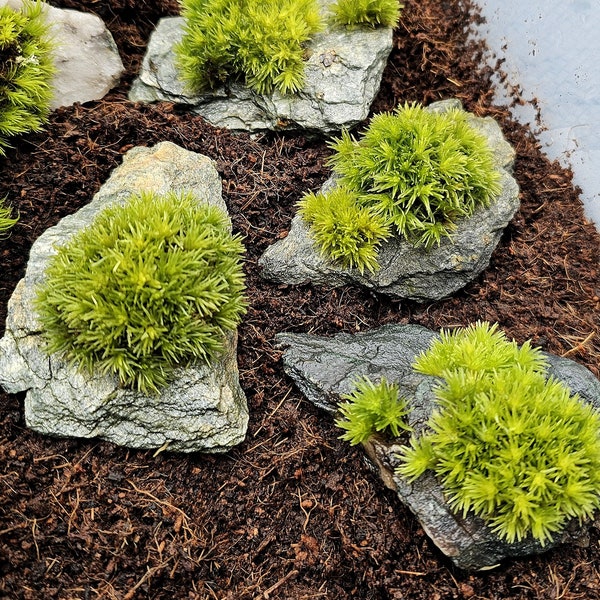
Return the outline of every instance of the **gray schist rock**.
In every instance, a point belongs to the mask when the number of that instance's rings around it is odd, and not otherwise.
[[[396,299],[405,298],[421,302],[441,299],[455,292],[477,277],[488,266],[491,255],[498,243],[503,231],[519,207],[519,191],[517,183],[511,174],[516,152],[505,139],[498,124],[491,118],[481,118],[471,115],[468,122],[487,137],[501,178],[501,193],[489,207],[478,209],[470,218],[461,220],[451,238],[444,238],[439,245],[427,251],[399,238],[392,238],[380,245],[379,262],[381,268],[375,273],[361,273],[357,270],[342,268],[322,255],[310,236],[309,227],[299,215],[294,216],[288,236],[270,246],[259,260],[263,277],[274,282],[296,285],[309,283],[330,287],[336,287],[348,284],[358,284]],[[462,106],[458,100],[448,100],[432,104],[428,110],[440,111]],[[335,179],[331,177],[323,186],[323,192],[335,186]]]
[[[211,160],[204,156],[187,151],[169,142],[163,142],[152,148],[135,147],[125,155],[123,161],[89,204],[45,232],[33,245],[25,276],[18,284],[9,302],[5,336],[0,341],[0,384],[9,393],[25,392],[25,418],[27,426],[41,433],[61,437],[97,437],[125,446],[139,448],[167,448],[174,451],[222,452],[244,440],[248,419],[246,398],[239,384],[236,349],[236,334],[228,337],[224,354],[209,365],[197,365],[177,370],[173,382],[157,395],[148,395],[121,388],[116,378],[109,376],[86,376],[56,355],[47,356],[37,316],[32,306],[38,284],[43,281],[46,267],[56,249],[93,220],[98,213],[111,204],[123,202],[133,193],[148,189],[158,193],[189,190],[200,199],[227,211],[221,193],[221,181]]]
[[[171,17],[160,20],[151,36],[139,76],[133,83],[129,95],[131,101],[151,102],[164,100],[191,106],[195,112],[217,127],[248,131],[297,129],[325,132],[339,131],[343,127],[350,127],[366,118],[371,104],[379,89],[382,74],[392,47],[392,28],[344,30],[332,29],[315,35],[307,47],[308,58],[305,68],[305,83],[299,93],[284,96],[277,92],[266,95],[257,94],[240,83],[232,82],[228,85],[203,94],[191,94],[181,80],[175,64],[174,46],[182,39],[184,19],[180,17]],[[333,0],[322,0],[323,13]]]
[[[278,345],[284,349],[283,367],[310,402],[332,414],[336,413],[341,394],[351,392],[355,379],[365,375],[376,381],[383,377],[399,384],[400,393],[410,400],[409,423],[417,434],[424,428],[435,406],[434,388],[438,379],[416,373],[410,368],[416,356],[428,347],[438,334],[418,325],[388,325],[376,330],[354,335],[341,334],[328,338],[307,334],[283,333],[276,337]],[[401,501],[409,507],[433,542],[459,567],[471,570],[491,568],[507,557],[517,557],[542,552],[567,540],[585,544],[586,532],[579,527],[577,522],[570,523],[565,532],[551,544],[543,547],[533,539],[526,539],[510,545],[489,530],[481,519],[469,515],[465,518],[452,512],[445,500],[442,488],[433,475],[429,472],[411,484],[393,472],[399,461],[396,456],[402,446],[373,438],[364,445],[372,467],[377,470],[385,485],[397,493]],[[550,363],[549,374],[563,381],[584,400],[600,409],[600,383],[587,368],[568,359],[547,354]]]
[[[47,20],[51,26],[50,32],[56,45],[54,52],[54,62],[57,70],[52,83],[54,94],[51,104],[51,109],[71,105],[76,102],[82,103],[103,98],[119,81],[124,69],[117,47],[112,36],[101,19],[95,15],[68,9],[59,9],[46,4],[44,8]],[[22,0],[0,0],[0,6],[8,5],[17,10],[23,5]]]

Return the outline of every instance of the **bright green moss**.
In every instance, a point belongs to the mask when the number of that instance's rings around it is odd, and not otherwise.
[[[215,87],[232,78],[241,80],[249,87],[259,93],[266,94],[276,90],[284,94],[296,92],[301,88],[304,78],[305,45],[322,25],[316,0],[266,0],[259,2],[252,0],[182,0],[182,15],[185,19],[184,36],[175,49],[182,77],[192,91],[201,91]]]
[[[376,114],[361,139],[355,139],[346,131],[329,145],[335,150],[329,160],[335,174],[338,189],[319,195],[319,212],[324,215],[361,214],[361,225],[354,234],[362,241],[362,232],[368,231],[364,243],[369,262],[362,261],[347,240],[347,228],[325,229],[318,220],[308,218],[304,199],[300,202],[305,220],[310,224],[312,235],[323,254],[344,266],[350,265],[371,270],[377,265],[376,259],[377,245],[391,235],[397,235],[427,250],[451,235],[460,219],[470,217],[480,207],[487,206],[500,191],[499,172],[495,167],[492,153],[485,137],[470,126],[465,112],[457,109],[442,113],[428,111],[417,105],[406,104],[392,113]],[[350,198],[357,204],[355,208],[350,207]]]
[[[18,217],[12,218],[11,215],[11,209],[5,206],[4,205],[4,200],[0,198],[0,240],[7,236],[8,232],[18,221]]]
[[[397,438],[403,431],[411,430],[406,421],[406,416],[409,412],[407,400],[399,396],[399,390],[397,384],[388,382],[384,377],[375,385],[367,376],[357,380],[351,393],[343,395],[342,399],[347,401],[339,405],[340,418],[336,421],[336,425],[346,431],[340,438],[354,445],[364,442],[376,432],[385,432]]]
[[[500,537],[511,543],[530,535],[545,545],[571,518],[588,519],[600,506],[600,415],[593,407],[574,396],[564,384],[545,375],[544,361],[540,353],[526,344],[520,349],[487,323],[479,323],[464,330],[447,333],[416,361],[417,370],[441,377],[443,381],[436,391],[437,407],[428,424],[429,430],[419,437],[413,438],[401,457],[403,463],[397,471],[412,480],[431,469],[441,482],[451,507],[464,515],[470,512],[483,518]]]
[[[377,246],[390,235],[390,229],[383,218],[369,208],[361,206],[357,201],[357,194],[343,187],[337,187],[329,193],[307,193],[298,204],[301,216],[310,226],[311,234],[322,254],[347,268],[357,268],[362,274],[365,269],[373,272],[378,269],[377,256]]]
[[[59,352],[84,370],[117,375],[123,385],[147,392],[154,392],[169,381],[173,367],[197,361],[206,362],[222,350],[225,333],[235,328],[245,310],[244,281],[241,265],[243,247],[239,238],[230,234],[228,217],[218,208],[200,203],[190,194],[158,196],[149,192],[134,196],[123,206],[112,206],[101,212],[91,225],[77,234],[60,249],[47,268],[45,281],[38,291],[36,306],[50,353]]]
[[[471,216],[479,206],[486,206],[499,191],[499,178],[486,138],[469,125],[466,112],[456,109],[444,113],[430,112],[415,104],[405,104],[392,114],[384,113],[375,116],[360,140],[354,139],[346,132],[330,145],[335,151],[329,162],[341,183],[359,194],[359,202],[381,214],[398,234],[417,244],[429,248],[453,231],[459,219]]]
[[[418,372],[443,378],[445,372],[466,369],[473,371],[495,372],[501,369],[512,369],[517,365],[522,368],[544,373],[548,363],[540,350],[532,347],[529,341],[520,346],[513,341],[509,341],[504,333],[498,330],[498,325],[479,322],[468,327],[451,330],[442,330],[438,339],[434,340],[428,350],[420,354],[415,360],[414,369]]]
[[[376,27],[380,26],[387,27],[394,27],[397,25],[403,5],[397,0],[337,0],[331,8],[333,23],[350,28],[361,26],[365,26]]]
[[[47,121],[52,94],[51,79],[55,70],[51,56],[52,46],[48,33],[49,29],[42,14],[42,2],[26,2],[21,11],[14,10],[7,6],[0,7],[0,155],[4,155],[11,137],[28,132],[40,130]]]

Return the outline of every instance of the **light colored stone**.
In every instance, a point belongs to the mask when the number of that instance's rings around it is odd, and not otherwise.
[[[376,381],[382,377],[398,383],[400,394],[409,400],[411,411],[408,417],[409,424],[417,434],[425,427],[436,405],[434,391],[439,379],[415,373],[411,366],[416,356],[426,349],[437,336],[433,331],[417,325],[386,325],[379,329],[354,335],[341,334],[328,338],[307,334],[282,333],[276,336],[277,344],[284,349],[283,360],[284,369],[310,402],[334,415],[342,395],[351,392],[355,379],[365,375]],[[542,552],[568,540],[585,546],[587,531],[576,522],[570,522],[564,532],[551,543],[543,547],[531,537],[509,545],[490,530],[482,520],[471,515],[464,518],[451,510],[444,497],[443,488],[430,472],[411,483],[395,474],[401,443],[372,438],[364,446],[372,466],[387,487],[396,492],[401,501],[409,507],[433,542],[458,566],[464,569],[483,569],[495,566],[506,557],[516,557]],[[568,359],[546,354],[549,364],[548,374],[562,381],[583,400],[600,409],[600,383],[587,368]]]
[[[175,65],[174,45],[182,39],[184,18],[172,17],[160,20],[150,39],[139,77],[134,81],[129,96],[132,101],[152,102],[164,100],[192,106],[194,112],[202,116],[215,126],[238,130],[256,131],[265,129],[286,130],[298,129],[330,132],[353,126],[367,117],[370,106],[379,89],[383,71],[392,47],[392,28],[344,30],[329,30],[315,35],[308,45],[304,85],[298,94],[282,95],[277,92],[262,96],[235,82],[204,94],[192,94],[187,91]],[[332,0],[327,0],[322,3],[324,12]]]
[[[343,286],[350,283],[363,286],[396,299],[405,298],[421,302],[440,299],[452,294],[480,275],[487,266],[505,228],[519,207],[519,191],[517,183],[511,174],[515,152],[505,139],[498,124],[492,118],[481,118],[470,115],[469,122],[487,137],[500,178],[501,192],[489,207],[480,207],[470,218],[461,220],[451,238],[443,238],[440,244],[429,250],[417,247],[398,237],[391,238],[379,246],[379,268],[378,272],[361,274],[357,269],[344,269],[322,255],[311,237],[308,226],[298,214],[294,217],[287,237],[270,246],[259,260],[263,277],[274,282],[297,285],[309,283],[331,287]],[[428,109],[438,111],[461,106],[457,99],[432,104]],[[336,186],[333,176],[323,185],[322,192]]]
[[[54,52],[54,61],[57,71],[52,82],[54,96],[51,102],[51,109],[71,105],[76,102],[82,103],[101,99],[114,87],[118,84],[124,69],[117,47],[112,36],[101,19],[95,15],[68,9],[61,9],[46,5],[45,10],[46,17],[51,26],[51,34],[56,44]],[[0,0],[0,6],[8,5],[17,10],[23,5],[22,0]]]
[[[0,341],[0,383],[8,393],[25,392],[25,419],[28,426],[41,433],[61,437],[98,437],[121,445],[139,448],[160,448],[165,446],[170,450],[187,452],[196,451],[223,452],[244,439],[248,420],[248,411],[245,396],[239,384],[235,335],[228,336],[223,354],[209,365],[195,365],[177,370],[173,382],[158,394],[149,396],[120,387],[115,377],[83,375],[57,355],[48,356],[43,349],[44,344],[38,318],[32,307],[37,287],[44,279],[45,270],[56,249],[88,224],[107,206],[117,203],[122,204],[132,193],[149,190],[159,193],[189,190],[201,200],[227,210],[221,194],[221,181],[212,161],[207,157],[187,151],[169,142],[163,142],[152,148],[137,147],[127,153],[118,167],[89,204],[45,232],[33,245],[25,276],[18,284],[9,302],[5,336]]]

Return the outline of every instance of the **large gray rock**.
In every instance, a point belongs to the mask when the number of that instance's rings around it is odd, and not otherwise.
[[[519,207],[519,191],[517,183],[511,174],[516,152],[505,139],[498,124],[491,118],[480,118],[472,115],[468,118],[471,125],[487,137],[501,180],[501,194],[489,207],[480,208],[470,218],[461,220],[451,238],[444,238],[439,245],[427,250],[415,246],[396,236],[381,244],[379,251],[380,268],[377,272],[361,274],[357,269],[344,269],[322,255],[311,237],[308,225],[298,214],[294,217],[287,237],[270,246],[259,260],[263,276],[274,282],[296,285],[309,283],[331,287],[353,284],[361,285],[396,299],[405,298],[421,302],[440,299],[452,294],[474,279],[488,266],[491,255],[498,243],[503,231]],[[457,99],[433,103],[428,109],[438,111],[461,106]],[[330,177],[321,190],[326,191],[335,185],[335,179]]]
[[[184,19],[178,16],[160,20],[150,39],[139,76],[133,83],[129,96],[132,101],[152,102],[164,100],[192,106],[194,111],[216,126],[237,130],[255,131],[269,129],[279,130],[298,129],[329,132],[352,126],[366,118],[371,104],[379,88],[383,71],[392,47],[392,28],[345,30],[329,30],[314,36],[308,47],[308,57],[305,69],[305,84],[298,94],[283,95],[277,92],[262,96],[235,82],[207,93],[197,95],[191,94],[181,80],[176,66],[173,48],[182,38]],[[324,9],[333,0],[322,0]]]
[[[248,420],[248,411],[245,396],[239,384],[235,334],[228,337],[224,354],[209,365],[197,365],[177,370],[173,382],[158,395],[147,395],[121,388],[113,376],[88,376],[67,363],[58,355],[46,355],[39,321],[32,306],[37,287],[44,279],[45,270],[56,249],[93,220],[97,214],[109,205],[121,203],[133,193],[148,189],[158,193],[189,190],[202,200],[227,210],[221,195],[221,181],[211,160],[165,141],[152,148],[135,147],[125,155],[123,161],[89,204],[45,232],[33,245],[25,276],[18,284],[9,302],[5,336],[0,341],[0,384],[9,393],[25,392],[25,419],[28,426],[41,433],[61,437],[98,437],[121,445],[138,448],[167,448],[174,451],[223,452],[244,439]]]
[[[54,61],[57,70],[52,83],[54,94],[50,109],[71,105],[76,102],[82,103],[103,98],[119,81],[124,69],[117,47],[112,36],[101,19],[95,15],[67,9],[59,9],[46,4],[44,9],[55,42]],[[15,9],[20,9],[24,0],[0,0],[0,6],[8,5]]]
[[[340,396],[351,391],[354,381],[361,376],[369,376],[373,381],[384,377],[399,384],[400,393],[410,400],[411,412],[407,420],[417,434],[424,428],[435,407],[434,386],[438,383],[436,378],[415,373],[411,367],[415,357],[429,346],[437,334],[423,327],[415,325],[388,325],[379,329],[354,335],[342,334],[327,338],[306,334],[283,333],[276,337],[278,344],[285,349],[283,355],[284,368],[310,402],[332,414],[336,413]],[[377,470],[385,485],[397,493],[401,501],[410,508],[434,543],[458,566],[465,569],[485,569],[496,565],[506,557],[517,557],[541,552],[567,540],[585,544],[586,532],[571,522],[563,534],[544,547],[531,538],[509,545],[490,530],[482,520],[471,515],[465,518],[452,512],[444,498],[443,489],[432,474],[427,473],[411,484],[395,474],[401,446],[374,437],[364,445],[371,464]],[[547,354],[550,363],[549,374],[564,382],[585,401],[600,409],[600,383],[588,369],[568,359]]]

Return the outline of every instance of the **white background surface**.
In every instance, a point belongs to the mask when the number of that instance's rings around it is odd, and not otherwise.
[[[582,188],[582,198],[587,216],[600,230],[600,0],[476,0],[487,22],[479,28],[479,35],[485,38],[491,51],[499,58],[506,59],[502,67],[508,77],[508,85],[520,86],[525,100],[537,99],[540,108],[543,128],[537,135],[547,156],[573,168],[574,183]],[[535,121],[535,111],[530,107],[514,109],[514,114],[520,121],[531,124],[535,132],[539,127]],[[510,97],[510,91],[499,87],[497,102]]]

